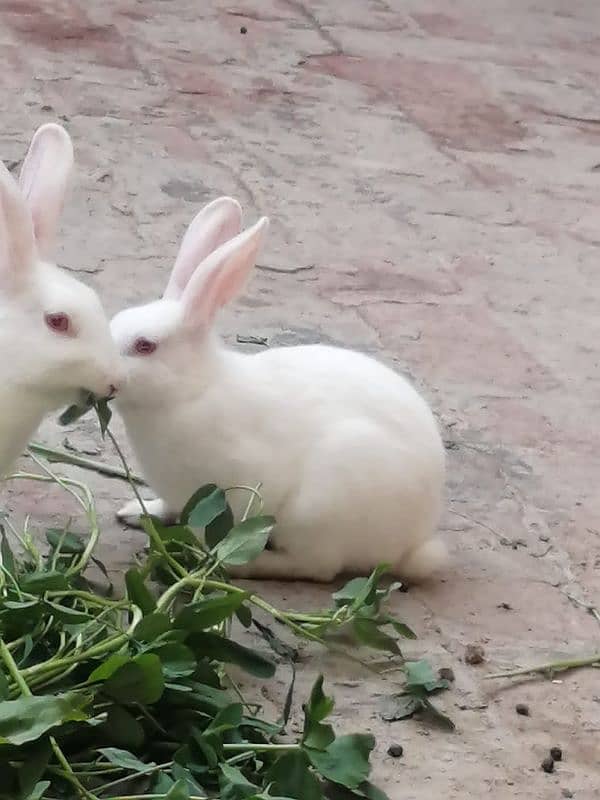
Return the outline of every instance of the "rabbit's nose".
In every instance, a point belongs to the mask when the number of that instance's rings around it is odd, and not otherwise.
[[[118,388],[113,384],[110,384],[108,388],[107,399],[109,400],[114,398],[118,392]]]

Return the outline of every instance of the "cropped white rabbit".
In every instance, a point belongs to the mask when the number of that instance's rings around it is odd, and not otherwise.
[[[198,487],[211,481],[223,487],[260,484],[266,512],[278,519],[271,546],[250,565],[234,570],[239,575],[258,578],[332,580],[339,572],[366,572],[382,561],[391,564],[396,574],[411,579],[423,578],[444,563],[445,547],[435,534],[441,507],[444,478],[444,450],[435,421],[427,404],[404,379],[376,361],[358,353],[320,345],[268,349],[252,355],[227,350],[211,330],[216,312],[239,293],[255,262],[269,220],[264,218],[241,234],[241,209],[233,199],[220,198],[203,209],[188,228],[163,299],[120,312],[111,322],[111,330],[126,364],[124,383],[116,403],[148,483],[161,499],[150,501],[148,512],[164,518],[175,516]],[[118,512],[121,519],[135,525],[140,508],[132,502]],[[238,517],[247,498],[241,496],[233,511]]]
[[[108,321],[94,292],[51,262],[54,240],[73,160],[71,139],[63,128],[55,124],[48,124],[37,129],[22,167],[18,185],[0,161],[0,476],[7,472],[47,413],[75,399],[79,390],[84,389],[101,396],[113,394],[118,380],[120,360],[110,333]]]

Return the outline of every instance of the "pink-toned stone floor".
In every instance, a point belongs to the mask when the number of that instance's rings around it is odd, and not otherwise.
[[[595,0],[549,0],[521,3],[504,0],[236,0],[110,0],[94,3],[77,0],[4,0],[0,5],[0,157],[11,165],[20,160],[33,129],[44,120],[62,119],[76,142],[78,169],[65,217],[62,260],[101,292],[109,310],[160,294],[184,227],[202,203],[226,192],[239,198],[250,220],[265,212],[273,217],[270,239],[247,295],[222,321],[227,337],[264,336],[273,344],[326,341],[370,351],[411,376],[433,402],[448,444],[448,510],[443,523],[455,560],[443,583],[399,596],[397,610],[421,635],[405,652],[456,670],[456,688],[439,700],[458,725],[454,736],[413,721],[389,725],[378,718],[382,695],[392,689],[336,659],[308,651],[299,684],[299,697],[318,669],[326,669],[338,700],[338,724],[345,729],[370,729],[378,736],[374,775],[393,800],[559,799],[566,788],[579,800],[590,800],[600,792],[600,672],[589,669],[555,682],[528,682],[499,693],[502,684],[481,680],[488,671],[599,650],[600,626],[566,594],[600,605],[599,391],[598,338],[600,331],[600,8]],[[143,540],[112,522],[113,509],[127,494],[121,485],[91,476],[106,532],[101,553],[118,575]],[[7,497],[10,509],[41,526],[73,511],[59,493],[20,486]],[[327,601],[328,589],[270,584],[262,590],[280,604],[317,607]],[[91,421],[66,433],[75,447],[102,451]],[[562,744],[566,757],[553,776],[539,770],[549,745]],[[460,660],[469,642],[483,643],[488,661],[471,668]],[[268,706],[280,702],[287,674],[284,667],[264,696]],[[58,445],[66,435],[49,422],[39,437]],[[392,740],[405,745],[403,760],[385,756]],[[529,703],[531,717],[516,716],[515,703]]]

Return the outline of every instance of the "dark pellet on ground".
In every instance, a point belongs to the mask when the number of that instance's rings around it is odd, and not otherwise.
[[[543,761],[541,765],[543,771],[547,773],[554,773],[554,760],[551,756],[547,756]]]
[[[403,746],[399,744],[393,744],[389,746],[388,751],[387,750],[388,755],[394,758],[400,758],[403,754]]]
[[[472,665],[477,665],[483,663],[485,656],[484,648],[478,644],[470,644],[466,646],[464,659],[467,664]]]
[[[454,682],[455,678],[454,672],[451,668],[447,667],[443,667],[438,670],[438,675],[441,680],[445,680],[449,682]]]
[[[498,608],[509,611],[512,610],[512,606],[508,603],[507,602],[503,602],[498,605]]]
[[[552,747],[550,750],[550,754],[554,761],[562,761],[563,755],[562,749],[559,747]]]
[[[530,711],[529,706],[523,703],[520,703],[516,705],[515,709],[517,714],[524,716],[528,716],[530,715]]]
[[[574,796],[573,792],[571,790],[567,788],[563,788],[561,792],[563,798],[573,798]]]
[[[240,29],[240,33],[242,34],[246,34],[247,33],[247,29],[246,26],[242,26]]]

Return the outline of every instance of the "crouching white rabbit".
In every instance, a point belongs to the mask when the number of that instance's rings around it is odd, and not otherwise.
[[[225,487],[261,484],[265,511],[278,519],[269,550],[234,574],[255,578],[331,580],[340,572],[365,573],[381,562],[388,562],[396,574],[409,579],[422,579],[444,562],[445,546],[435,535],[440,512],[444,479],[444,451],[436,423],[427,404],[405,379],[366,355],[321,345],[267,349],[256,354],[243,354],[226,348],[212,330],[217,311],[239,294],[253,267],[269,221],[265,217],[241,234],[241,211],[237,202],[225,196],[206,206],[189,226],[162,300],[121,311],[111,322],[112,333],[125,362],[125,378],[116,403],[145,476],[160,499],[148,502],[148,513],[167,519],[176,515],[197,488],[209,482]],[[139,521],[139,504],[130,502],[118,515],[131,525]],[[241,498],[235,516],[242,512]]]
[[[82,389],[103,397],[114,394],[120,367],[120,360],[110,333],[109,325],[96,293],[52,263],[54,242],[73,159],[71,139],[63,128],[55,124],[47,124],[37,130],[21,170],[18,184],[0,161],[0,477],[7,473],[47,413],[75,400]]]

